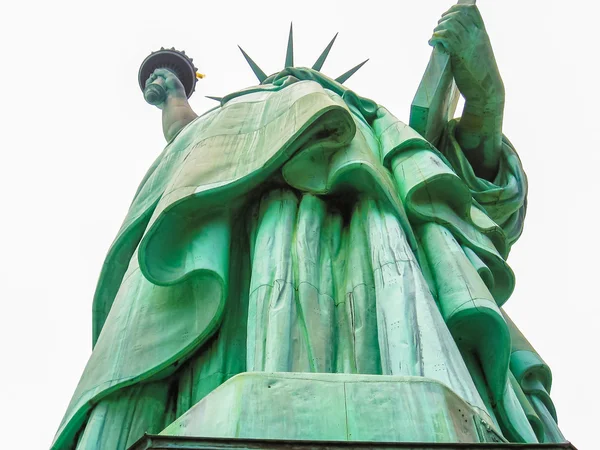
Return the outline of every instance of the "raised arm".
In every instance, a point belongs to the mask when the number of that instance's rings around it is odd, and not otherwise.
[[[505,96],[503,81],[500,76],[488,35],[478,8],[474,5],[455,5],[442,15],[430,41],[431,46],[441,45],[451,58],[453,75],[457,85],[465,100],[465,106],[457,130],[456,138],[479,177],[493,180],[497,172],[502,142],[502,127]]]
[[[166,97],[164,101],[156,105],[162,112],[162,124],[164,136],[168,143],[184,127],[196,118],[197,114],[193,111],[189,104],[186,96],[184,87],[180,81],[170,70],[164,69],[156,69],[146,82],[146,86],[152,83],[160,84],[166,90]]]

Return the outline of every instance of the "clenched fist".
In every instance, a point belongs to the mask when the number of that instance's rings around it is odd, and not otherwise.
[[[429,42],[432,46],[440,46],[451,56],[452,69],[455,81],[461,93],[472,106],[483,109],[495,107],[504,103],[504,87],[498,69],[488,35],[478,8],[474,5],[459,4],[452,7],[442,15]]]

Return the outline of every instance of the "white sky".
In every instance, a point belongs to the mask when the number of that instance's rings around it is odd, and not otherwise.
[[[239,44],[269,73],[282,69],[290,20],[295,24],[296,66],[311,65],[337,30],[340,34],[323,71],[335,77],[366,58],[372,60],[346,84],[361,95],[375,99],[407,122],[410,104],[431,52],[426,43],[441,13],[453,4],[453,0],[410,1],[406,0],[267,2],[216,1],[68,2],[15,1],[3,6],[1,24],[3,92],[0,181],[2,195],[0,295],[1,410],[4,447],[27,441],[31,448],[48,448],[91,351],[91,302],[100,267],[144,172],[164,146],[159,111],[144,102],[136,81],[139,64],[150,51],[164,46],[187,50],[207,78],[199,83],[191,102],[198,114],[215,104],[202,95],[220,96],[256,82],[235,44]],[[600,126],[596,26],[600,8],[594,0],[566,3],[557,0],[479,0],[507,91],[504,131],[520,153],[531,184],[525,232],[508,259],[517,274],[517,288],[506,309],[554,371],[553,395],[563,432],[579,449],[596,449],[600,404],[597,386],[600,303],[598,213],[600,150],[595,134]]]

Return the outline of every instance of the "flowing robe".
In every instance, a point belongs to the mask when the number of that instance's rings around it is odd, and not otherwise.
[[[514,276],[505,260],[523,227],[527,186],[518,156],[505,139],[498,174],[493,182],[478,178],[455,138],[452,122],[438,150],[378,104],[360,97],[316,71],[291,68],[264,84],[225,97],[219,106],[187,125],[168,145],[147,173],[105,261],[94,300],[94,349],[57,434],[52,448],[126,448],[145,432],[158,432],[227,379],[244,371],[330,372],[422,376],[443,382],[481,414],[481,418],[513,442],[561,439],[549,392],[549,369],[511,323],[499,309],[514,289]],[[511,344],[511,333],[521,345],[516,350]]]

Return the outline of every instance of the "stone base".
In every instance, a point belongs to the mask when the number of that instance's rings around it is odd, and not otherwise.
[[[434,380],[420,377],[406,377],[340,374],[274,373],[251,372],[235,376],[213,391],[159,434],[167,436],[174,436],[317,441],[420,442],[450,442],[455,443],[504,442],[486,412],[474,409],[446,386]]]
[[[468,449],[485,450],[577,450],[570,443],[552,444],[520,444],[498,443],[481,443],[477,444],[461,443],[389,443],[314,441],[293,441],[246,439],[204,438],[200,438],[146,435],[130,448],[130,450],[220,450],[228,449],[235,450],[361,450],[464,450]]]

